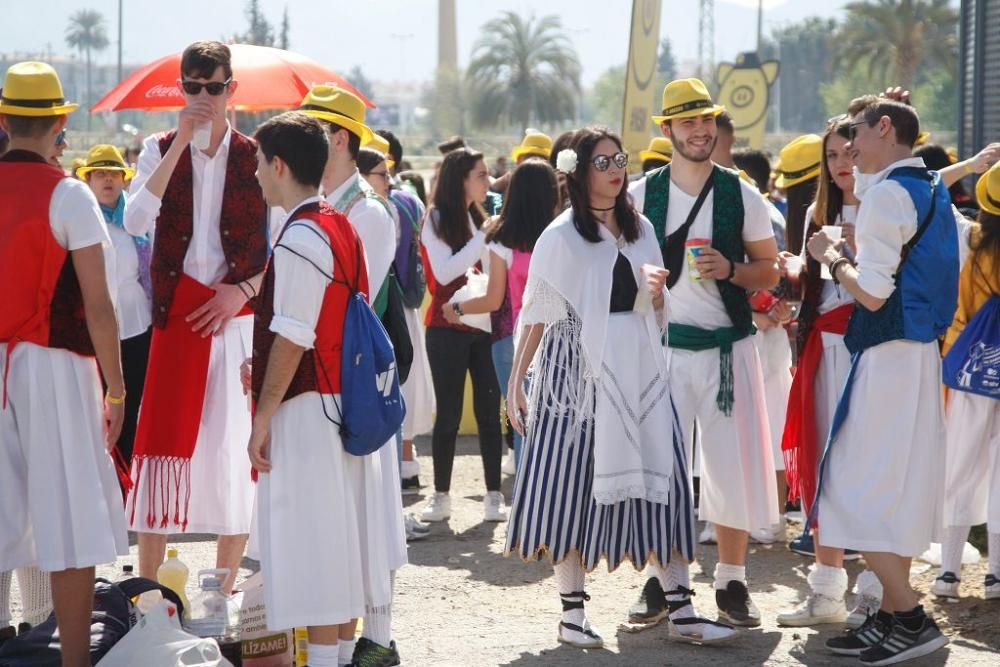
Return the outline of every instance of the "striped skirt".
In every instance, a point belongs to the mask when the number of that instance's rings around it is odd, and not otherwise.
[[[579,557],[585,570],[592,571],[604,557],[611,572],[627,559],[638,570],[650,562],[666,566],[674,549],[690,562],[694,555],[694,520],[684,448],[675,412],[673,434],[666,433],[674,450],[673,486],[669,506],[632,498],[612,505],[595,503],[592,496],[594,435],[593,421],[589,418],[581,429],[574,410],[550,410],[551,403],[565,405],[564,395],[577,379],[568,377],[568,369],[579,365],[565,362],[568,355],[582,354],[578,337],[567,330],[573,326],[568,320],[546,327],[536,362],[533,384],[539,382],[552,388],[551,396],[533,389],[531,413],[513,496],[504,555],[518,554],[523,560],[541,559],[545,555],[556,565],[570,556]],[[576,407],[591,417],[596,411],[592,391],[585,404]],[[663,404],[664,408],[673,410],[671,402]]]

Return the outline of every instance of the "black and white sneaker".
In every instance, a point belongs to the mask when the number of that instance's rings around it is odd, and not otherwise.
[[[638,625],[655,625],[668,615],[668,606],[666,597],[658,578],[654,576],[649,578],[643,588],[638,601],[629,610],[628,618],[629,622]]]
[[[729,581],[725,590],[716,590],[716,600],[719,612],[719,618],[726,623],[737,626],[746,627],[756,627],[760,625],[761,619],[759,611],[751,599],[746,586],[743,582],[735,580]]]
[[[887,612],[879,611],[873,615],[869,615],[863,624],[855,630],[848,630],[843,634],[827,640],[826,647],[835,654],[850,656],[859,656],[865,650],[877,645],[888,635],[893,622],[893,616]]]
[[[943,598],[955,599],[959,598],[960,579],[952,571],[943,571],[935,580],[931,587],[931,591],[935,596]]]
[[[985,599],[1000,599],[1000,580],[993,574],[987,574],[984,581],[985,593]]]
[[[401,491],[402,495],[418,495],[422,487],[418,476],[401,479]]]
[[[877,666],[891,665],[927,655],[947,645],[950,641],[940,631],[934,620],[925,615],[921,628],[916,631],[910,630],[896,620],[882,642],[861,652],[859,658],[863,664]]]

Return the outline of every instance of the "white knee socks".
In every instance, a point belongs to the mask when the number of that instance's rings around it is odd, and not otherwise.
[[[988,547],[989,573],[1000,578],[1000,532],[988,532]]]
[[[690,593],[678,591],[691,588],[689,563],[678,553],[674,552],[670,561],[665,568],[655,568],[656,574],[665,593],[668,602],[672,608],[678,603],[690,598]],[[671,610],[669,615],[672,620],[695,616],[693,605],[685,604],[681,607]]]
[[[714,586],[715,590],[725,590],[729,582],[734,580],[742,583],[746,586],[746,569],[745,565],[735,565],[719,562],[716,566],[714,574]]]
[[[848,577],[845,569],[814,563],[810,568],[807,580],[813,592],[828,597],[842,601],[848,585]]]
[[[355,639],[349,640],[340,639],[338,643],[339,651],[339,656],[338,661],[339,667],[346,667],[352,664],[353,656],[357,641]]]
[[[310,667],[338,667],[339,657],[339,648],[337,644],[317,644],[309,643],[307,648]]]
[[[34,567],[23,567],[16,570],[21,596],[23,611],[23,620],[32,625],[38,625],[48,618],[52,611],[52,596],[50,575]]]
[[[944,538],[941,547],[941,572],[953,572],[957,577],[961,578],[961,562],[962,554],[965,543],[968,538],[970,526],[947,526],[944,532]]]
[[[567,559],[553,567],[557,588],[561,598],[565,602],[582,603],[585,580],[585,572],[578,559],[571,554]],[[564,622],[583,627],[586,619],[585,611],[582,607],[563,611],[562,618]]]
[[[10,604],[10,593],[13,576],[13,572],[9,570],[0,572],[0,629],[2,629],[10,624],[11,619]]]
[[[392,604],[391,600],[388,604],[376,607],[366,606],[362,636],[384,647],[388,648],[391,642],[392,636]],[[390,589],[394,592],[395,570],[390,573]]]

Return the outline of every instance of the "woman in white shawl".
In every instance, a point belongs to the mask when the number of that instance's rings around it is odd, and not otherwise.
[[[585,617],[584,575],[605,558],[611,571],[628,559],[638,570],[650,562],[656,569],[668,599],[671,635],[704,644],[733,637],[733,628],[697,617],[690,602],[689,561],[693,558],[694,524],[684,450],[669,391],[664,337],[667,315],[666,273],[652,225],[633,208],[626,192],[626,157],[619,138],[605,129],[586,128],[576,133],[571,148],[558,156],[558,168],[566,174],[572,208],[560,215],[539,238],[532,257],[520,320],[520,334],[508,391],[508,413],[515,428],[526,433],[521,472],[517,477],[505,552],[530,561],[546,553],[553,564],[563,608],[558,641],[580,647],[600,647],[604,642]],[[530,364],[531,400],[526,400],[523,385]]]

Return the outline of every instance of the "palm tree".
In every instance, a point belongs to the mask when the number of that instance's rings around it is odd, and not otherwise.
[[[563,34],[561,20],[556,16],[524,19],[512,12],[503,12],[501,16],[486,23],[481,29],[481,36],[476,42],[466,76],[472,96],[471,108],[473,121],[480,126],[517,123],[523,131],[533,124],[544,124],[574,118],[580,87],[580,63],[567,37]]]
[[[85,55],[86,61],[87,87],[87,108],[93,104],[92,87],[92,52],[104,50],[109,44],[102,14],[94,10],[82,9],[74,13],[70,18],[66,31],[66,39],[69,46],[77,49]],[[90,115],[87,113],[87,126],[90,130]]]
[[[837,64],[850,69],[867,58],[869,76],[874,77],[878,73],[890,84],[911,88],[920,67],[941,66],[950,71],[956,68],[958,38],[957,25],[958,15],[948,0],[874,0],[870,2],[853,2],[846,5],[847,19],[835,39]]]

